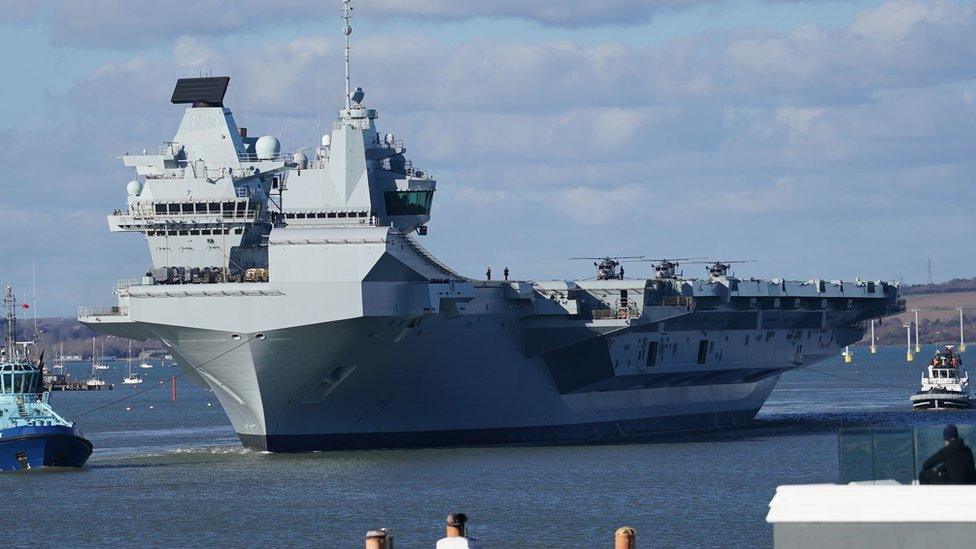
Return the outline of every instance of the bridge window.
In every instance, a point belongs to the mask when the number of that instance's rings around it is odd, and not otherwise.
[[[426,190],[424,191],[389,191],[385,192],[385,204],[388,215],[428,215],[430,211],[433,191]]]
[[[166,214],[167,212],[167,205],[164,203],[156,203],[155,206],[155,213],[158,215]]]

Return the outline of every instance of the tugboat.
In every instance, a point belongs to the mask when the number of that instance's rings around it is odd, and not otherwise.
[[[918,410],[965,409],[973,408],[976,404],[970,396],[968,385],[968,374],[962,366],[961,360],[958,354],[954,352],[953,346],[948,345],[944,352],[936,351],[926,371],[922,376],[921,383],[922,387],[920,391],[911,396],[913,407]]]
[[[16,304],[12,289],[8,284],[4,298],[7,311],[6,322],[5,347],[0,353],[0,471],[35,469],[43,467],[82,467],[92,453],[92,445],[73,424],[54,412],[48,403],[50,393],[43,389],[43,351],[39,351],[37,360],[31,358],[31,348],[37,352],[40,347],[37,342],[17,343],[16,338]]]

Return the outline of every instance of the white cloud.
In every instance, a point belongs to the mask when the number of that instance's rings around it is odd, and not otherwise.
[[[581,225],[613,225],[630,224],[632,218],[637,212],[646,210],[647,189],[634,185],[612,188],[577,187],[561,190],[543,203],[563,216]]]
[[[339,13],[339,1],[309,2],[302,0],[209,0],[205,2],[184,2],[175,9],[160,9],[158,3],[150,0],[75,0],[51,4],[49,16],[52,40],[58,45],[131,49],[167,41],[181,35],[222,36],[279,24],[314,21],[335,23]],[[680,10],[702,5],[719,4],[722,0],[533,0],[480,0],[476,2],[461,2],[454,0],[364,0],[354,3],[355,15],[377,18],[413,18],[426,21],[462,20],[481,17],[526,19],[546,26],[579,27],[606,25],[631,25],[643,23],[662,11]],[[7,21],[24,22],[45,17],[45,11],[20,0],[0,0],[0,17]]]

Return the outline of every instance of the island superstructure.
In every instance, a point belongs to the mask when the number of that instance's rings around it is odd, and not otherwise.
[[[429,173],[411,164],[402,141],[377,129],[378,112],[366,104],[362,88],[351,89],[331,131],[313,148],[283,153],[276,137],[250,137],[223,103],[229,77],[180,79],[171,102],[188,105],[175,136],[156,150],[122,157],[137,175],[126,187],[126,207],[107,217],[111,231],[141,233],[149,244],[152,267],[142,277],[117,283],[115,307],[80,310],[78,319],[96,331],[140,340],[159,338],[186,374],[213,389],[245,446],[272,451],[302,451],[346,448],[583,441],[633,437],[654,431],[721,426],[749,421],[758,411],[783,372],[831,357],[863,336],[865,322],[903,311],[896,284],[880,281],[741,279],[730,275],[726,264],[713,265],[705,278],[685,278],[669,262],[647,278],[625,278],[610,264],[594,279],[547,281],[486,281],[461,276],[417,243],[430,219],[436,183]]]

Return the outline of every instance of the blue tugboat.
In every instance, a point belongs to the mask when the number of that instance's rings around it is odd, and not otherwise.
[[[32,359],[30,351],[39,349],[37,342],[18,343],[16,339],[16,304],[12,289],[8,284],[4,297],[6,309],[5,347],[0,352],[0,471],[24,470],[45,467],[82,467],[92,453],[92,445],[73,424],[54,412],[48,403],[49,393],[44,390],[43,379],[43,351],[39,352],[36,360]]]

